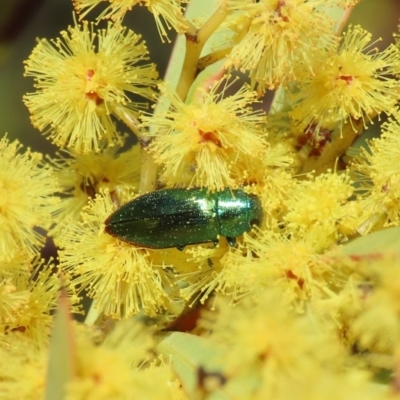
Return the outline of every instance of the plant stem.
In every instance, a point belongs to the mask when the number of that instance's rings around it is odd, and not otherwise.
[[[350,16],[353,9],[353,7],[349,7],[347,8],[346,8],[337,24],[335,28],[335,33],[337,36],[341,35],[342,32]]]
[[[139,121],[133,116],[121,107],[116,107],[115,112],[118,116],[131,130],[137,137],[140,143],[141,147],[142,164],[140,184],[139,189],[139,193],[142,194],[155,190],[157,182],[157,166],[154,161],[152,157],[146,149],[150,142],[148,138],[144,136],[139,128]]]
[[[188,26],[188,30],[185,34],[186,40],[186,51],[181,72],[176,91],[179,97],[184,101],[192,84],[198,72],[198,63],[201,52],[206,42],[213,33],[221,24],[229,13],[222,6],[217,9],[198,31],[195,26],[189,22]],[[139,192],[144,193],[149,192],[156,189],[157,181],[157,166],[151,154],[147,151],[147,147],[150,143],[148,139],[143,137],[140,132],[135,132],[138,137],[142,147],[142,165]],[[135,124],[127,125],[136,128]]]
[[[331,143],[327,144],[320,157],[316,158],[308,158],[299,173],[302,174],[306,174],[312,172],[317,176],[325,172],[329,169],[333,169],[336,161],[339,157],[345,154],[347,150],[352,144],[356,138],[364,129],[364,123],[361,117],[360,119],[356,120],[353,119],[345,124],[342,131],[342,135],[338,137]]]
[[[201,52],[205,44],[209,38],[221,24],[228,14],[228,11],[221,5],[197,32],[192,26],[185,35],[186,37],[186,52],[182,70],[176,91],[177,95],[183,100],[185,100],[191,86],[198,72],[198,63]]]
[[[199,73],[209,66],[221,60],[227,56],[231,51],[233,47],[229,47],[207,54],[207,55],[200,58],[198,62],[197,69]]]
[[[144,137],[141,132],[139,128],[139,121],[131,114],[125,109],[122,107],[117,106],[114,110],[115,114],[127,125],[132,132],[136,135],[139,140],[144,140]]]
[[[157,185],[157,165],[154,161],[153,156],[148,152],[146,148],[148,144],[141,142],[141,150],[142,164],[140,184],[139,189],[139,193],[142,194],[155,190]]]

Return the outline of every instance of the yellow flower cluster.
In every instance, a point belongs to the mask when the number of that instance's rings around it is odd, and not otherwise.
[[[71,326],[71,335],[70,340],[74,342],[74,353],[69,355],[74,358],[75,376],[62,391],[63,398],[70,400],[83,399],[97,399],[101,400],[130,398],[145,399],[164,399],[168,400],[185,399],[183,394],[169,364],[160,359],[155,358],[151,353],[152,343],[150,332],[140,325],[127,322],[119,325],[107,339],[99,343],[98,334],[86,328],[79,326]],[[18,395],[25,400],[35,400],[43,398],[47,395],[45,378],[48,360],[47,350],[37,348],[34,341],[19,338],[12,347],[0,347],[0,392],[3,398],[14,398]],[[55,393],[53,387],[49,393]],[[158,385],[153,385],[156,378]]]
[[[29,150],[21,154],[22,145],[15,141],[10,143],[5,135],[0,141],[0,261],[10,261],[18,257],[24,259],[31,258],[43,244],[44,238],[33,228],[40,227],[47,230],[52,222],[50,209],[57,201],[53,194],[58,188],[51,169],[43,161],[42,155]]]
[[[225,92],[224,81],[220,81],[213,85],[210,90],[188,105],[184,103],[173,93],[164,88],[166,98],[171,102],[172,108],[165,115],[143,117],[143,126],[157,128],[157,134],[149,136],[152,140],[149,149],[154,155],[155,162],[162,166],[161,180],[168,186],[206,187],[213,191],[220,191],[225,187],[237,188],[246,183],[255,182],[260,176],[260,167],[268,157],[268,145],[265,139],[265,115],[260,111],[255,111],[250,108],[250,104],[256,100],[256,94],[244,86],[231,96],[227,97],[222,97]]]
[[[346,353],[332,339],[332,334],[322,321],[310,320],[308,315],[302,317],[281,311],[289,306],[281,299],[279,292],[272,290],[268,293],[264,293],[257,304],[248,300],[244,302],[241,309],[232,308],[226,303],[221,303],[218,314],[208,312],[202,323],[203,328],[211,330],[210,341],[220,349],[218,361],[224,360],[225,373],[228,378],[221,391],[227,396],[235,397],[240,390],[240,399],[287,399],[291,398],[312,399],[381,399],[385,398],[379,389],[368,383],[368,374],[340,368]]]
[[[183,7],[187,0],[107,0],[110,4],[99,14],[98,19],[111,19],[117,22],[121,22],[127,12],[131,10],[137,4],[147,7],[154,16],[158,32],[159,32],[161,39],[168,38],[167,30],[173,29],[182,34],[187,28],[188,23],[183,15]],[[83,18],[92,10],[105,0],[72,0],[77,13]]]
[[[333,22],[326,14],[319,11],[317,7],[326,2],[318,0],[307,1],[303,0],[280,1],[272,0],[261,0],[256,2],[239,0],[226,0],[227,6],[230,10],[243,14],[239,17],[235,16],[235,23],[241,27],[231,27],[239,30],[233,41],[234,46],[228,57],[227,66],[232,66],[241,71],[249,73],[252,85],[262,91],[266,89],[273,89],[281,84],[286,85],[303,75],[313,73],[315,63],[320,57],[319,53],[325,51],[333,46],[336,41],[332,27]],[[244,24],[246,29],[241,29]]]
[[[364,232],[379,229],[380,226],[398,226],[400,222],[400,193],[399,189],[400,177],[400,170],[396,161],[400,156],[399,150],[400,140],[400,123],[394,118],[384,125],[382,134],[379,138],[372,140],[369,144],[368,149],[363,149],[362,152],[355,161],[352,167],[355,172],[360,183],[360,190],[363,194],[361,202],[363,208],[364,220]]]
[[[142,62],[148,59],[147,50],[139,35],[119,25],[108,25],[107,29],[95,31],[93,26],[84,21],[83,25],[71,27],[62,33],[62,39],[51,41],[44,39],[40,40],[25,64],[25,76],[34,76],[36,91],[26,95],[24,100],[30,111],[33,125],[49,136],[55,144],[61,147],[65,146],[77,153],[87,153],[98,150],[106,145],[113,146],[115,141],[121,142],[120,137],[110,116],[114,115],[118,118],[135,118],[138,109],[143,106],[130,100],[127,94],[133,93],[149,99],[153,96],[152,86],[156,83],[157,73],[153,64],[146,64]]]
[[[315,65],[314,74],[301,78],[298,83],[299,87],[297,92],[292,97],[296,104],[290,116],[299,124],[302,130],[306,130],[313,126],[322,127],[342,126],[347,121],[362,119],[364,126],[374,117],[383,111],[389,114],[394,112],[396,103],[398,99],[398,81],[392,77],[399,59],[399,51],[393,44],[381,52],[371,46],[371,33],[364,30],[358,25],[349,29],[344,35],[340,46],[334,51],[323,52],[320,63]]]

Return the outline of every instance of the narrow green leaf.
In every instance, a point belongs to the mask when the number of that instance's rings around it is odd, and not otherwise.
[[[358,255],[378,253],[400,253],[400,227],[393,227],[391,228],[383,229],[379,231],[357,238],[347,243],[343,247],[344,254],[351,255],[357,254]]]
[[[196,398],[199,388],[199,369],[201,368],[210,373],[224,373],[222,365],[223,358],[221,349],[215,344],[205,338],[186,333],[176,332],[172,332],[164,337],[159,343],[156,348],[157,351],[171,361],[172,367],[177,374],[185,390],[191,398]],[[228,397],[219,391],[206,398],[214,400],[224,400]]]
[[[59,304],[55,318],[52,335],[50,342],[46,395],[45,400],[63,399],[65,396],[66,384],[73,378],[75,371],[75,345],[74,341],[72,320],[71,316],[69,303],[65,293],[62,292],[59,299]]]

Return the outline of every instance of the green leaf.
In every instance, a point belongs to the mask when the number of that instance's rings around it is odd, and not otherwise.
[[[50,342],[48,369],[47,375],[46,400],[64,399],[66,391],[66,384],[71,381],[75,374],[76,363],[75,362],[75,347],[72,321],[68,299],[64,292],[62,292],[59,299],[59,304],[54,321],[52,336]]]
[[[351,255],[358,254],[359,255],[381,253],[400,253],[400,227],[393,227],[391,228],[383,229],[379,231],[357,238],[347,243],[343,247],[344,254]]]
[[[199,369],[202,368],[209,373],[219,373],[223,374],[224,369],[222,366],[223,357],[222,349],[208,339],[185,333],[177,332],[173,332],[166,335],[159,343],[156,348],[157,351],[171,360],[171,364],[174,370],[177,374],[185,390],[191,398],[195,398],[199,390]],[[229,398],[221,392],[217,391],[206,397],[211,400],[224,400]]]

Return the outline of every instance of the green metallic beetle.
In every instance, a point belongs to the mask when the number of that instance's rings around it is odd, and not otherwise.
[[[143,195],[125,204],[108,217],[105,223],[105,231],[109,234],[129,243],[142,247],[158,249],[176,247],[181,251],[186,245],[210,242],[218,243],[218,237],[223,236],[227,238],[229,245],[234,246],[236,237],[251,229],[254,224],[260,225],[263,215],[260,199],[254,195],[245,193],[242,189],[234,190],[227,188],[219,192],[209,193],[207,189],[193,188],[195,189],[163,189]]]

